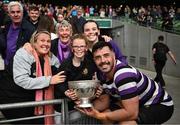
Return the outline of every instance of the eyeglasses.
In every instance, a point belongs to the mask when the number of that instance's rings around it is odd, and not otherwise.
[[[82,46],[72,46],[73,48],[77,50],[78,49],[83,49],[87,46],[84,45],[80,45]]]

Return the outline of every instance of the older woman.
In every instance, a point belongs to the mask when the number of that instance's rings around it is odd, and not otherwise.
[[[45,100],[54,99],[54,85],[60,83],[64,82],[65,78],[65,75],[63,75],[63,71],[56,74],[57,75],[53,75],[51,74],[58,71],[56,70],[59,66],[59,62],[57,58],[53,55],[50,53],[51,41],[51,37],[49,32],[45,31],[36,31],[32,36],[30,41],[32,48],[32,54],[28,53],[24,48],[20,48],[15,55],[14,60],[13,66],[14,80],[17,85],[21,87],[23,91],[21,91],[22,97],[18,97],[21,98],[25,98],[27,102],[28,101],[38,101]],[[39,115],[45,114],[46,115],[54,113],[54,110],[52,105],[47,105],[49,106],[41,106],[35,107],[35,110],[31,108],[31,109],[26,110],[25,108],[24,111],[27,115],[25,116]],[[45,121],[39,120],[33,120],[29,121],[29,125],[34,123],[39,124],[44,122],[46,124],[53,124],[55,120],[51,117],[47,117],[43,120]],[[24,116],[20,114],[19,114],[22,118]]]
[[[54,55],[58,57],[60,63],[65,59],[69,57],[71,55],[70,42],[70,38],[72,35],[72,27],[70,23],[69,23],[65,20],[63,20],[58,26],[58,38],[53,40],[52,43],[51,51]]]

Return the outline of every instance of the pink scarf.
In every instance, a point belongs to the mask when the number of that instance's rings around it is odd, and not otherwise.
[[[55,86],[51,85],[50,86],[44,89],[38,90],[36,90],[35,97],[35,101],[42,101],[44,96],[44,100],[49,100],[54,99],[54,87]],[[45,115],[54,114],[54,110],[53,105],[44,105],[46,106],[41,106],[35,107],[35,115],[42,115],[43,113],[43,111]],[[41,77],[42,75],[42,71],[38,55],[36,51],[34,49],[33,51],[33,55],[35,59],[36,63],[36,77]],[[50,76],[52,75],[51,68],[48,55],[45,55],[44,58],[45,61],[44,66],[44,75],[46,76]],[[54,118],[53,116],[49,116],[44,118],[45,122],[44,121],[45,125],[55,124],[54,123]]]

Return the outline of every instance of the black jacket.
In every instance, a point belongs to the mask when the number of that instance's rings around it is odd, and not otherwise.
[[[16,50],[17,50],[25,44],[25,43],[30,41],[31,36],[35,30],[34,26],[31,25],[33,24],[30,24],[27,20],[23,19],[21,24],[19,33],[16,45],[18,46],[16,46]],[[6,37],[8,33],[10,26],[13,23],[9,22],[11,23],[8,23],[5,27],[4,31],[0,34],[0,53],[2,56],[4,60],[6,57],[7,40],[7,37]],[[12,72],[13,57],[10,61],[9,65],[7,67],[6,65],[6,70],[8,70],[11,74]]]

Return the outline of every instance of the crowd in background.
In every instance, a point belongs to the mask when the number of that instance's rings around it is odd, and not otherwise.
[[[78,12],[81,11],[79,15],[80,15],[85,18],[93,17],[108,18],[120,19],[121,21],[121,17],[125,17],[126,19],[130,18],[137,22],[141,25],[150,26],[154,26],[157,21],[157,20],[161,20],[161,26],[162,30],[172,30],[173,28],[173,21],[176,20],[180,20],[180,8],[178,8],[174,5],[164,6],[158,5],[138,6],[140,7],[125,5],[119,5],[119,7],[114,7],[110,5],[97,5],[93,6],[89,5],[85,6],[76,5],[62,6],[54,6],[51,4],[47,4],[43,5],[41,4],[37,4],[23,3],[24,9],[24,17],[26,17],[30,6],[35,6],[39,9],[40,13],[40,15],[47,15],[53,18],[55,26],[58,21],[58,16],[61,15],[64,19],[69,20],[73,17],[78,15]],[[0,20],[0,26],[3,26],[4,24],[8,19],[8,15],[3,13],[7,11],[6,7],[9,1],[4,0],[6,1],[1,2],[0,0],[0,12],[1,10],[0,18],[3,20]],[[76,25],[76,22],[75,24],[72,25]],[[80,29],[75,29],[78,30]]]
[[[117,8],[113,8],[111,5],[91,6],[86,6],[72,5],[67,7],[53,6],[52,4],[40,5],[14,1],[12,2],[6,0],[0,2],[0,54],[4,60],[5,69],[0,69],[0,104],[4,104],[18,102],[50,100],[56,98],[60,98],[60,96],[73,98],[67,86],[67,80],[87,80],[98,79],[104,82],[113,82],[111,87],[118,86],[114,84],[123,83],[124,88],[119,86],[120,90],[116,87],[106,93],[116,97],[111,100],[113,101],[117,101],[118,107],[126,110],[126,112],[120,110],[120,114],[109,115],[105,113],[107,117],[102,118],[96,117],[100,120],[112,123],[116,122],[121,123],[131,122],[136,123],[158,123],[160,124],[167,121],[172,115],[174,109],[172,99],[160,85],[130,66],[129,67],[126,59],[121,52],[115,41],[111,37],[100,35],[100,28],[96,21],[92,20],[86,20],[86,18],[92,17],[121,19],[121,15],[127,18],[132,18],[141,24],[144,24],[150,26],[159,18],[163,19],[162,29],[172,29],[173,23],[166,23],[175,19],[179,20],[180,10],[172,6],[170,8],[157,5],[144,7],[130,7],[127,5],[121,5]],[[25,108],[1,111],[7,119],[17,118],[42,114],[49,115],[59,110],[50,105],[44,107],[40,106],[33,108]],[[43,119],[28,121],[16,121],[15,124],[30,124],[54,124],[55,121],[53,117],[49,116]],[[141,117],[141,113],[138,114],[139,108],[145,109],[151,105],[153,110],[148,110],[147,112],[141,111],[149,116],[148,118],[155,118],[151,120]],[[100,86],[95,94],[97,99],[102,93],[102,89]],[[158,108],[160,110],[162,119],[157,120],[158,115],[154,115]],[[151,85],[151,96],[148,91],[143,91]],[[120,73],[116,77],[115,72],[121,72],[127,74],[127,77]],[[119,120],[119,116],[121,116],[121,111],[125,117]],[[59,83],[65,83],[63,86],[58,86]],[[112,108],[117,108],[117,106],[113,104]],[[77,97],[71,100],[77,101]],[[118,59],[117,64],[113,63]],[[117,81],[112,81],[117,77]],[[122,94],[125,88],[125,94]],[[129,90],[133,90],[133,92],[128,92]],[[143,98],[139,99],[142,94]],[[133,76],[131,72],[137,72],[133,74]],[[74,106],[70,107],[74,110]],[[104,112],[107,108],[103,108]],[[124,68],[128,69],[121,71]],[[143,82],[144,79],[148,79]],[[109,89],[103,86],[107,90]],[[109,98],[109,95],[105,96]]]

